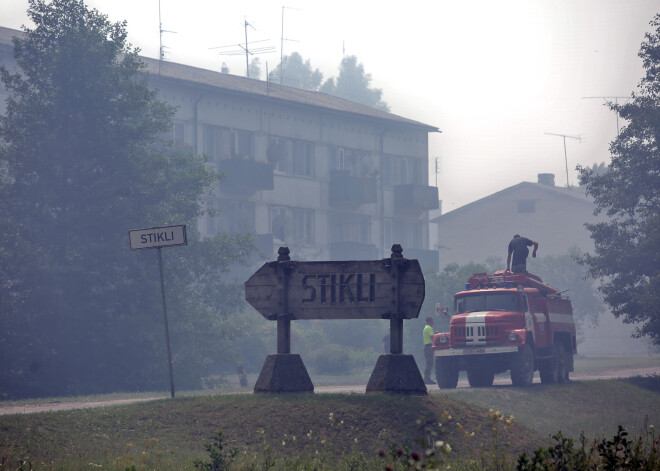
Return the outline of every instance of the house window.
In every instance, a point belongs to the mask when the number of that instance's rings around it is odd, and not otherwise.
[[[245,158],[253,158],[253,133],[249,131],[219,127],[208,125],[204,127],[204,152],[214,160],[220,160],[234,157]]]
[[[357,214],[338,213],[330,214],[330,243],[345,242],[353,242],[367,244],[371,243],[371,220],[369,216]]]
[[[313,177],[315,173],[314,160],[314,144],[311,142],[278,137],[270,137],[267,153],[268,161],[274,164],[277,170],[289,175],[309,177]]]
[[[518,213],[531,213],[535,212],[535,203],[536,201],[532,199],[528,199],[530,200],[519,200],[517,201],[517,205]]]
[[[314,210],[305,208],[293,208],[277,206],[270,207],[270,221],[271,231],[274,241],[278,243],[301,244],[310,245],[314,244]]]

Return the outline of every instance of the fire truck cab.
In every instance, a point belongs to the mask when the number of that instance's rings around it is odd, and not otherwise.
[[[432,347],[435,357],[436,378],[439,388],[456,388],[460,371],[466,371],[470,387],[486,387],[493,385],[494,375],[509,370],[513,386],[528,386],[532,384],[535,370],[539,370],[541,383],[568,382],[569,372],[573,372],[573,355],[577,353],[575,324],[570,300],[533,274],[517,274],[507,271],[498,271],[493,274],[481,273],[474,274],[468,281],[465,290],[455,293],[453,312],[450,321],[449,332],[435,333]]]

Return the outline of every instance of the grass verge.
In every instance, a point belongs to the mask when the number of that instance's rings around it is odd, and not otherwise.
[[[443,460],[451,460],[453,469],[481,469],[485,463],[498,462],[510,470],[516,456],[550,443],[549,436],[561,430],[565,437],[578,437],[583,430],[588,437],[613,436],[620,424],[633,434],[641,433],[644,422],[659,424],[660,395],[652,390],[658,383],[657,377],[647,389],[625,381],[593,381],[526,388],[498,387],[440,392],[436,389],[429,397],[347,394],[235,395],[190,397],[92,409],[0,416],[0,469],[57,469],[178,470],[195,469],[194,462],[203,463],[209,456],[204,446],[221,430],[225,450],[238,449],[234,469],[383,469],[386,459],[409,458],[414,450],[424,453],[431,450],[421,447],[424,441],[444,453]]]

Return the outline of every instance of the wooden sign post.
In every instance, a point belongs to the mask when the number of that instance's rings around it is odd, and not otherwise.
[[[298,319],[390,319],[391,354],[380,357],[366,391],[382,391],[426,394],[426,388],[412,355],[403,355],[403,320],[418,317],[424,298],[424,279],[418,261],[403,258],[401,245],[394,244],[391,258],[371,261],[323,261],[301,262],[290,261],[288,247],[279,248],[277,262],[267,262],[245,282],[245,299],[267,319],[277,321],[277,355],[269,355],[255,386],[255,392],[288,392],[313,391],[313,386],[299,355],[292,355],[290,351],[290,321]]]

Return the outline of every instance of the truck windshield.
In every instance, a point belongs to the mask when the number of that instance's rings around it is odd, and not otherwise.
[[[491,311],[513,311],[522,312],[520,296],[516,293],[474,293],[474,294],[462,296],[455,300],[455,314],[470,312]]]

